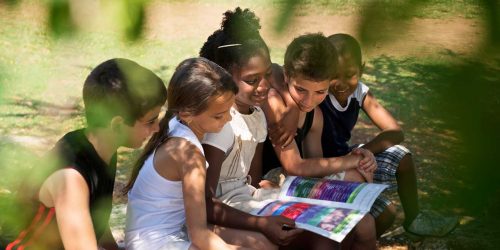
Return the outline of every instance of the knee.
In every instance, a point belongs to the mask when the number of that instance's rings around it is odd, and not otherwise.
[[[345,174],[344,181],[361,182],[366,182],[366,180],[365,179],[357,169],[348,169],[350,170],[346,170]]]
[[[395,205],[392,203],[388,205],[387,206],[381,214],[380,216],[383,216],[388,223],[389,221],[391,225],[394,221],[396,217],[397,210]]]
[[[367,241],[372,240],[376,238],[376,231],[375,220],[373,216],[369,214],[366,214],[360,222],[356,225],[355,230],[355,235],[356,241]]]
[[[257,249],[266,249],[275,250],[279,249],[279,247],[268,239],[267,237],[262,234],[259,234],[256,238],[255,236],[255,241],[248,245],[247,247],[254,247]]]
[[[393,204],[389,204],[376,219],[376,229],[377,237],[378,237],[384,233],[385,231],[389,229],[394,222],[396,217],[396,208]]]
[[[412,172],[414,171],[414,167],[412,155],[409,153],[407,153],[401,160],[399,163],[399,165],[397,171],[398,173],[407,172]]]

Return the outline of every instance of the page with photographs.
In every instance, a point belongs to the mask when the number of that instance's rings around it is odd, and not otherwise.
[[[265,216],[280,215],[294,220],[296,224],[296,227],[304,229],[318,234],[336,241],[340,243],[361,219],[366,214],[358,210],[329,207],[307,203],[288,201],[277,201],[272,201],[266,205],[259,211],[256,214],[260,216]]]
[[[252,213],[260,216],[281,215],[294,220],[297,227],[310,231],[329,238],[340,243],[346,236],[365,215],[370,209],[377,196],[388,186],[381,184],[350,182],[326,179],[312,178],[292,176],[288,176],[285,181],[280,194],[277,200],[267,200],[262,202],[262,208],[255,211]]]
[[[279,198],[279,200],[286,201],[291,201],[311,203],[331,207],[339,207],[359,210],[365,212],[369,211],[374,201],[387,186],[383,184],[353,182],[325,179],[292,176],[288,176],[283,184]]]

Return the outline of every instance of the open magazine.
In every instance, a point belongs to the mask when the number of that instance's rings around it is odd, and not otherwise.
[[[267,200],[263,202],[263,207],[253,212],[254,214],[262,216],[277,215],[281,215],[294,220],[297,227],[322,235],[340,243],[345,237],[364,216],[370,209],[377,196],[388,186],[383,184],[364,183],[302,177],[292,176],[288,176],[285,181],[279,196],[277,200]]]

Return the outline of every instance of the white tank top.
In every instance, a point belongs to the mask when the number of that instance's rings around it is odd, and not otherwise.
[[[126,240],[136,238],[142,234],[146,234],[159,231],[164,234],[172,234],[180,231],[185,223],[185,213],[182,190],[182,181],[170,181],[159,175],[153,165],[154,155],[154,151],[147,159],[140,171],[133,187],[128,194],[127,216],[126,229]],[[186,126],[180,123],[176,116],[169,121],[169,137],[174,137],[183,138],[193,144],[205,155],[200,142],[194,133]]]

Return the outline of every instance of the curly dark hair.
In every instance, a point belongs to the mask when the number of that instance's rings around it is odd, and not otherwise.
[[[216,30],[213,34],[209,36],[199,52],[199,55],[212,61],[229,71],[231,67],[244,65],[250,58],[256,55],[261,54],[269,57],[269,51],[268,47],[260,35],[259,31],[261,27],[258,18],[253,12],[248,9],[242,10],[239,6],[233,11],[226,11],[223,18],[220,29]]]

